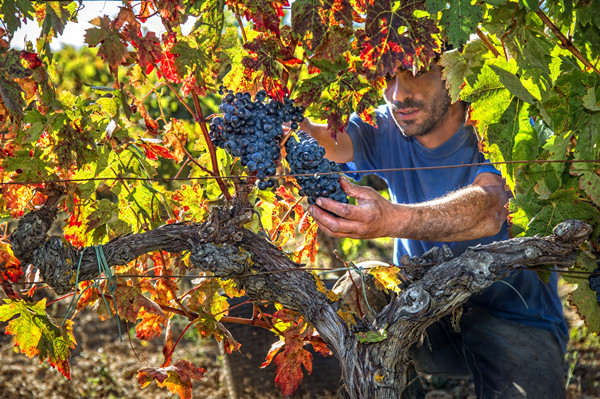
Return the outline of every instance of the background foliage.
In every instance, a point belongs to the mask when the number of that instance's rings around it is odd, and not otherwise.
[[[470,103],[469,122],[477,126],[483,150],[501,170],[515,196],[510,202],[512,235],[548,235],[556,224],[570,217],[585,220],[595,228],[593,239],[582,250],[574,270],[590,272],[597,268],[600,194],[600,0],[539,2],[531,0],[441,1],[295,0],[256,1],[252,0],[159,0],[125,1],[114,20],[103,14],[94,19],[83,40],[89,47],[75,55],[69,48],[54,54],[49,44],[68,24],[77,23],[78,1],[33,2],[22,0],[2,0],[0,36],[0,217],[6,228],[0,251],[4,289],[24,276],[7,243],[8,224],[44,202],[48,182],[60,181],[67,193],[60,205],[64,216],[64,238],[77,247],[101,244],[119,235],[142,232],[167,223],[204,220],[211,206],[227,202],[236,191],[229,175],[248,176],[237,161],[208,141],[207,121],[220,102],[218,86],[254,93],[262,87],[274,98],[289,96],[305,107],[310,118],[327,123],[332,135],[342,134],[351,112],[357,112],[367,121],[380,100],[386,74],[393,74],[397,59],[414,72],[427,66],[442,48],[453,48],[440,56],[451,97]],[[231,295],[240,295],[225,283],[209,280],[187,292],[172,279],[151,279],[191,271],[186,256],[157,253],[143,257],[115,272],[140,277],[120,280],[118,290],[134,304],[116,303],[119,314],[136,324],[139,338],[151,339],[170,326],[169,320],[177,314],[165,308],[189,309],[204,316],[192,323],[200,334],[226,340],[230,349],[236,348],[218,321],[226,315],[227,304],[217,293],[220,286]],[[252,223],[298,262],[314,261],[316,228],[297,201],[297,190],[289,178],[281,177],[276,192],[255,192],[257,216]],[[43,303],[23,302],[15,292],[13,301],[0,307],[2,321],[12,319],[11,331],[24,354],[46,358],[68,377],[68,352],[73,344],[70,323],[37,325],[39,342],[21,342],[18,330],[33,326],[31,313],[43,318]],[[153,379],[180,393],[202,373],[180,361],[170,367],[172,351],[168,351],[162,368],[143,371],[139,379],[144,385]],[[580,285],[570,298],[593,331],[600,331],[600,315],[595,293],[582,280],[570,280]],[[24,50],[16,50],[11,42],[14,32],[25,24],[40,24],[41,36]],[[289,343],[303,334],[296,325],[281,337],[287,348],[280,356],[298,357]],[[79,299],[79,308],[102,300],[99,289],[90,289]],[[167,31],[159,36],[141,25],[148,18],[160,19]],[[181,25],[194,20],[193,28],[184,34]],[[288,390],[298,381],[293,379],[281,387]],[[182,181],[160,180],[164,177],[186,179]],[[280,313],[282,323],[291,321]]]

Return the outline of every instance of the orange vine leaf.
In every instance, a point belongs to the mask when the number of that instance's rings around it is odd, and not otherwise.
[[[204,376],[206,369],[200,367],[196,367],[193,363],[185,360],[179,360],[172,366],[153,368],[146,368],[138,370],[138,382],[144,387],[148,386],[154,379],[160,388],[165,387],[171,392],[178,395],[182,399],[192,399],[192,380],[199,380]]]

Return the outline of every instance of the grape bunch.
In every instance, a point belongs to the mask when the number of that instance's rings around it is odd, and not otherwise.
[[[227,150],[234,156],[240,158],[241,165],[246,167],[248,172],[257,176],[259,189],[263,190],[275,186],[275,181],[268,177],[276,175],[276,167],[281,155],[279,144],[284,134],[282,122],[291,122],[292,129],[297,129],[299,124],[303,119],[304,107],[293,105],[294,99],[285,98],[283,103],[267,97],[266,91],[261,90],[256,93],[254,101],[249,92],[235,93],[230,90],[224,91],[222,86],[220,90],[223,95],[222,103],[219,108],[223,116],[215,117],[209,125],[211,141],[217,146]]]
[[[295,178],[302,189],[299,194],[305,196],[310,204],[315,204],[317,197],[326,197],[331,198],[339,202],[348,203],[348,198],[340,186],[339,182],[341,167],[336,163],[325,158],[325,149],[319,145],[317,141],[304,132],[300,131],[298,135],[299,142],[294,137],[290,137],[286,143],[287,159],[291,169],[291,174],[312,174],[312,176],[299,176]],[[322,174],[319,173],[336,172],[338,173]]]
[[[589,277],[589,288],[597,293],[597,301],[600,302],[600,261],[598,261],[598,267],[592,273]]]

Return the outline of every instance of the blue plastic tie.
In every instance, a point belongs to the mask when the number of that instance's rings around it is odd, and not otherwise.
[[[107,287],[112,297],[115,311],[115,315],[119,332],[120,341],[122,342],[122,334],[120,326],[120,319],[118,315],[116,299],[114,293],[116,291],[117,285],[116,278],[112,272],[106,260],[101,244],[94,246],[99,268],[99,277],[104,273],[107,281]],[[79,294],[77,294],[77,289],[79,282],[80,269],[83,255],[88,247],[84,247],[81,252],[79,258],[77,269],[75,285],[75,293],[71,302],[67,309],[65,317],[61,324],[61,328],[67,320],[71,317],[79,300],[87,290],[93,287],[98,289],[107,309],[110,318],[112,318],[110,308],[106,299],[97,280],[91,285],[87,287]]]

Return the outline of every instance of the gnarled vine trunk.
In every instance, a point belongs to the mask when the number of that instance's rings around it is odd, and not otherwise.
[[[409,348],[420,339],[429,325],[456,310],[472,295],[484,289],[516,267],[552,264],[566,267],[574,263],[577,248],[592,232],[590,225],[574,220],[566,221],[555,227],[553,235],[546,237],[518,238],[471,248],[461,255],[433,266],[398,295],[375,317],[349,324],[337,313],[345,304],[330,299],[317,289],[314,278],[310,273],[302,271],[278,272],[299,267],[268,240],[243,227],[253,215],[246,201],[237,199],[231,207],[215,207],[206,222],[199,224],[173,224],[160,227],[148,232],[118,237],[103,245],[104,255],[109,266],[126,264],[145,253],[159,249],[170,252],[190,251],[192,265],[226,279],[231,279],[252,299],[272,301],[299,312],[313,325],[340,363],[343,379],[343,395],[349,398],[397,398],[405,387]],[[96,278],[99,272],[95,251],[89,248],[77,249],[60,239],[46,237],[56,213],[56,196],[51,196],[45,206],[24,216],[10,239],[14,253],[24,265],[32,264],[39,269],[41,277],[60,295],[72,290],[78,270],[80,281]],[[386,329],[387,337],[383,342],[361,343],[356,333]]]

